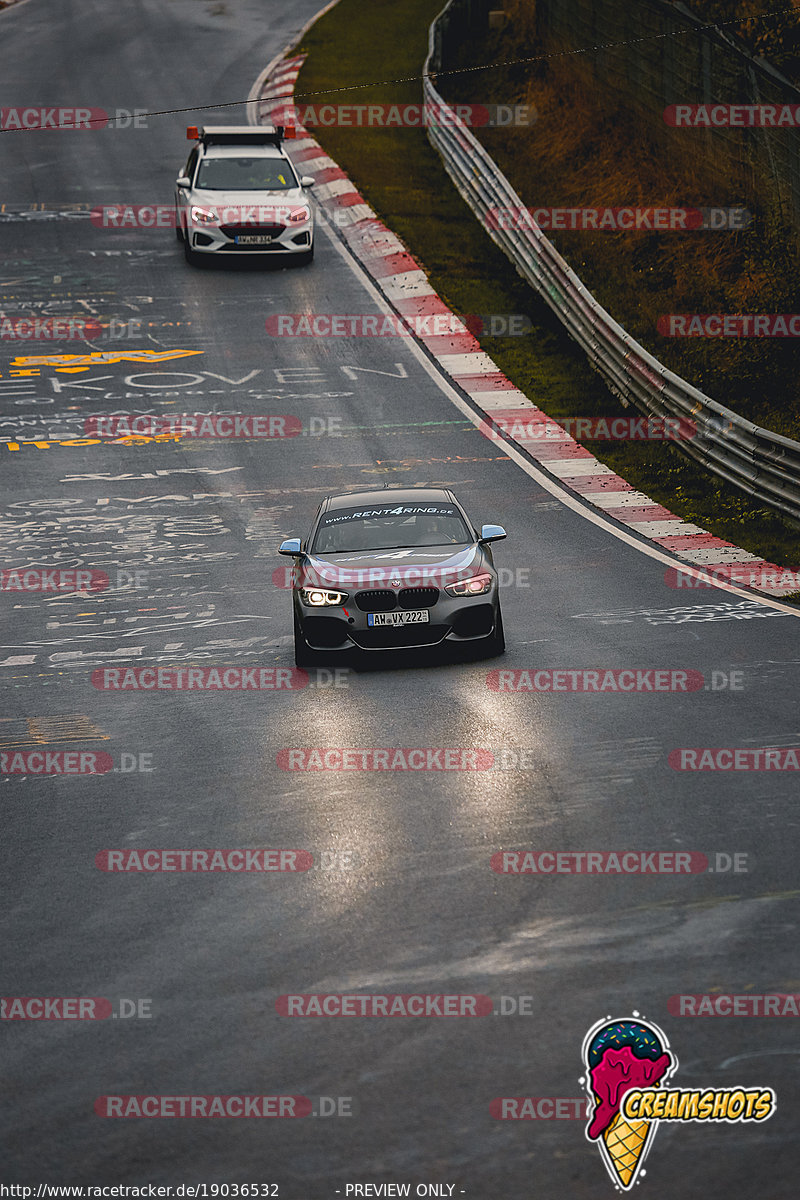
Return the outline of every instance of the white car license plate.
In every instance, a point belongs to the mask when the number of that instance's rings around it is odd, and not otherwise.
[[[429,623],[430,615],[428,610],[407,610],[398,612],[376,613],[368,614],[368,626],[396,626],[415,623]]]
[[[268,245],[275,239],[271,236],[245,235],[238,235],[235,239],[236,245]]]

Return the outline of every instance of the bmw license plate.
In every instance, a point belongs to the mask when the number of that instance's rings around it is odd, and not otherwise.
[[[275,239],[270,236],[246,235],[238,235],[235,239],[236,245],[250,245],[257,246],[270,244]]]
[[[368,614],[368,626],[396,626],[415,623],[428,623],[430,618],[429,610],[407,610],[398,612],[376,613]]]

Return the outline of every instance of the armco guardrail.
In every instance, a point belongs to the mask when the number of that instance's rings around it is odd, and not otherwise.
[[[457,0],[451,0],[429,28],[429,53],[424,67],[424,100],[447,113],[445,121],[427,125],[428,138],[441,156],[448,174],[488,233],[514,263],[519,273],[540,293],[624,405],[631,404],[649,416],[690,419],[696,424],[696,436],[674,444],[709,470],[770,507],[800,520],[800,443],[760,427],[719,404],[664,366],[624,330],[599,304],[533,221],[524,229],[493,228],[501,223],[488,219],[491,209],[518,211],[526,205],[485,150],[438,93],[432,78],[441,67],[442,25],[446,25]]]

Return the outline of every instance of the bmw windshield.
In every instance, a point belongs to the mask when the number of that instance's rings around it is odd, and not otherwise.
[[[376,551],[453,544],[464,545],[473,542],[474,538],[457,507],[451,504],[424,504],[392,505],[339,509],[330,511],[322,517],[311,548],[313,554],[348,553],[355,551]]]

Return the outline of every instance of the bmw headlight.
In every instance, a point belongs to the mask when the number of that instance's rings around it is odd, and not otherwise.
[[[458,596],[475,596],[487,593],[492,586],[493,578],[490,574],[480,574],[445,586],[444,590],[451,595]]]
[[[347,593],[336,591],[326,590],[319,588],[301,588],[300,593],[301,601],[308,606],[313,607],[328,607],[341,605],[347,598]]]

